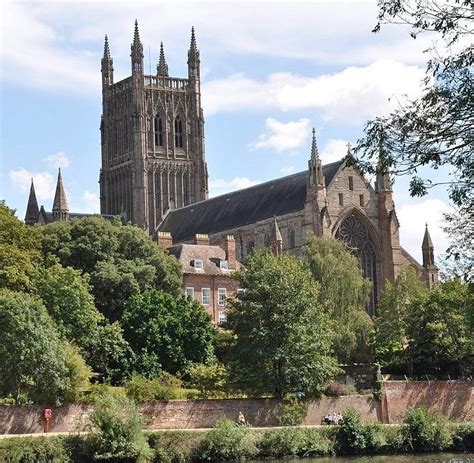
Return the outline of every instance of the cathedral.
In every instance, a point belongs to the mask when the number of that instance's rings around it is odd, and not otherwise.
[[[373,314],[385,281],[394,281],[404,267],[411,266],[430,288],[437,283],[438,271],[434,261],[434,248],[427,228],[422,242],[423,264],[418,263],[400,244],[400,228],[393,199],[392,184],[387,174],[379,173],[373,186],[355,168],[347,166],[345,161],[352,153],[341,153],[341,161],[323,165],[319,156],[315,130],[313,129],[308,165],[304,171],[244,189],[208,199],[208,174],[205,160],[204,125],[200,86],[200,56],[193,28],[187,58],[188,78],[170,77],[162,43],[155,75],[144,75],[143,52],[137,21],[135,27],[131,49],[131,76],[114,83],[113,62],[106,35],[103,56],[101,62],[103,107],[100,128],[101,136],[100,204],[102,216],[119,216],[143,229],[159,242],[161,237],[172,238],[173,245],[192,243],[196,236],[207,236],[211,244],[224,246],[229,236],[234,236],[236,258],[243,263],[251,250],[278,245],[284,251],[299,256],[309,236],[328,236],[343,241],[358,260],[362,274],[372,282],[372,293],[367,309]],[[72,218],[79,215],[69,213],[60,171],[52,214],[38,208],[32,185],[25,222],[30,224]]]

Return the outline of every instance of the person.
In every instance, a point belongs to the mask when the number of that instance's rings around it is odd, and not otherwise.
[[[243,411],[239,411],[238,420],[238,424],[241,425],[246,425],[247,423],[245,419],[245,417],[243,413],[241,412]]]

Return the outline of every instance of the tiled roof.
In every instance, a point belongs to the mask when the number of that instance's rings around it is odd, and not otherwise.
[[[181,242],[191,239],[198,233],[212,234],[239,227],[276,216],[280,216],[295,211],[303,209],[306,200],[308,172],[304,171],[254,186],[219,196],[178,209],[170,211],[158,227],[157,231],[171,232],[174,242]],[[327,187],[330,183],[343,161],[339,161],[323,166],[323,171]]]

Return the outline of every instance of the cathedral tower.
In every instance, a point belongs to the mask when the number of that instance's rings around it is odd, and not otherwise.
[[[188,78],[169,77],[163,44],[160,45],[160,54],[156,75],[144,75],[143,49],[136,21],[131,49],[131,76],[117,83],[113,79],[113,62],[106,36],[102,61],[102,81],[103,109],[101,123],[102,168],[100,174],[100,185],[101,213],[120,215],[152,234],[167,211],[207,199],[208,193],[208,180],[204,144],[204,119],[201,105],[200,82],[200,58],[194,30],[192,28],[190,48],[188,52]]]
[[[428,228],[428,224],[426,224],[424,236],[422,243],[422,252],[423,266],[426,272],[425,277],[426,283],[429,289],[431,289],[437,284],[438,280],[438,269],[435,264],[434,257],[434,247]]]

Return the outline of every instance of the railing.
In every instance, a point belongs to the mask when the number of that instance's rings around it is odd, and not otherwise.
[[[188,88],[188,83],[189,83],[188,79],[177,78],[158,76],[144,76],[144,85],[147,86],[157,87],[164,88],[173,89],[184,90]]]

